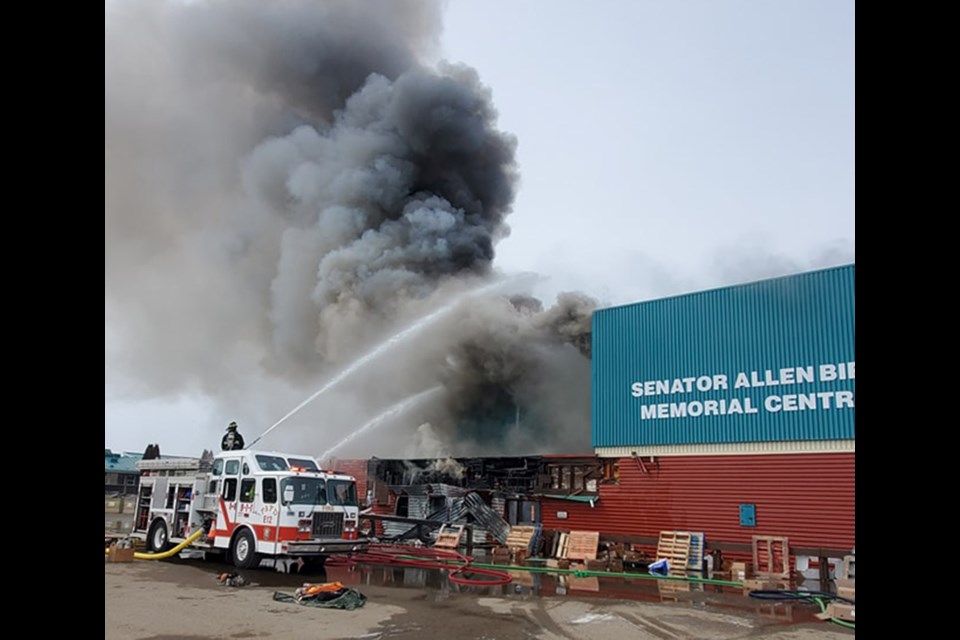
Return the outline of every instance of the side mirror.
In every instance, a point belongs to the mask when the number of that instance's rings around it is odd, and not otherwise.
[[[283,506],[289,505],[293,501],[294,497],[294,487],[291,485],[286,485],[283,490],[282,500]]]

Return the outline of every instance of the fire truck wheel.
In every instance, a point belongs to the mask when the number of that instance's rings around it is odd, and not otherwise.
[[[254,538],[249,529],[244,528],[240,530],[234,539],[232,547],[232,553],[233,561],[236,567],[243,569],[255,568],[259,565],[260,559],[259,555],[256,551],[256,544]]]
[[[157,519],[152,524],[147,537],[147,543],[151,552],[156,553],[161,553],[165,551],[169,548],[168,535],[165,522],[161,519]]]

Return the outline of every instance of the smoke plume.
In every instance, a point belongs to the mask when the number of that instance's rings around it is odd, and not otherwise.
[[[191,3],[133,0],[107,7],[105,46],[105,198],[107,366],[110,394],[127,397],[162,397],[195,392],[217,400],[225,423],[235,418],[258,433],[310,388],[401,327],[492,276],[496,243],[510,233],[507,224],[518,183],[515,138],[499,129],[491,94],[471,67],[433,60],[440,30],[439,4],[412,0],[327,1],[206,0]],[[437,436],[453,454],[506,451],[519,445],[538,450],[585,450],[589,445],[589,345],[591,299],[569,293],[547,310],[535,299],[480,296],[465,299],[454,315],[403,345],[308,412],[285,442],[302,449],[321,449],[393,403],[439,383],[447,390],[445,401],[423,408]],[[412,414],[407,436],[422,422]],[[221,424],[201,425],[213,436]]]

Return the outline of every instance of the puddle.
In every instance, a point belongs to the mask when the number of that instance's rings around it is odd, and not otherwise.
[[[752,599],[744,595],[740,588],[709,584],[630,578],[604,577],[577,577],[572,575],[511,571],[512,583],[499,586],[475,586],[454,584],[448,578],[449,571],[428,568],[374,565],[361,565],[318,567],[306,565],[298,573],[281,573],[265,564],[260,569],[241,571],[223,562],[176,559],[177,563],[194,566],[213,576],[223,572],[238,572],[254,585],[291,591],[306,582],[324,582],[337,581],[360,590],[365,586],[421,590],[425,598],[436,601],[462,596],[506,598],[523,600],[543,598],[599,599],[661,603],[680,603],[685,605],[722,611],[753,613],[768,623],[788,624],[817,621],[815,615],[820,610],[813,604]],[[570,622],[577,624],[585,624],[601,619],[588,614]]]

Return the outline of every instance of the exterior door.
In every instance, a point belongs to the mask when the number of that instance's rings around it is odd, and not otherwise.
[[[240,475],[240,467],[241,463],[240,459],[226,459],[224,468],[223,483],[221,493],[221,497],[223,500],[223,511],[222,515],[228,520],[219,527],[222,531],[224,529],[232,533],[238,520],[238,506]]]

